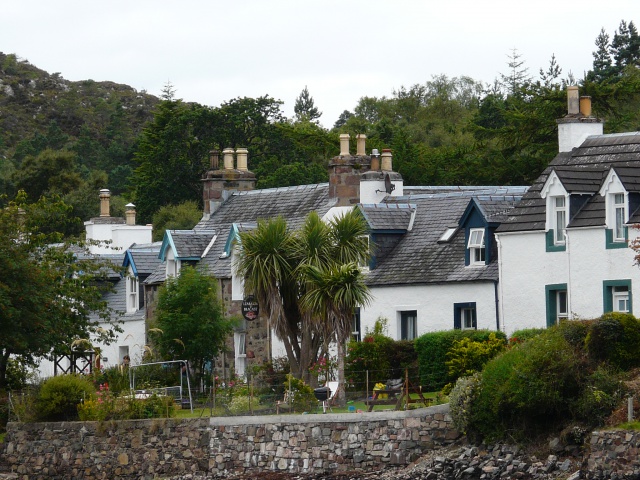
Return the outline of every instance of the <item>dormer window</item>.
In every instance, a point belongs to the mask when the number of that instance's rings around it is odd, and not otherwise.
[[[566,197],[562,196],[556,196],[552,198],[553,211],[554,229],[554,244],[559,245],[565,245],[565,235],[567,222],[567,218]]]
[[[132,313],[138,310],[138,278],[131,274],[126,277],[126,309],[127,313]]]
[[[613,241],[618,242],[622,242],[626,241],[625,227],[626,219],[626,208],[625,195],[622,193],[617,193],[612,195],[613,199],[614,216]]]
[[[484,265],[486,260],[485,251],[485,229],[481,228],[482,229],[471,229],[469,232],[469,237],[468,244],[470,265]]]

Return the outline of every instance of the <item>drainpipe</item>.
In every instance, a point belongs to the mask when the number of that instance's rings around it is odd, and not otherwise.
[[[495,299],[496,309],[496,327],[499,332],[500,330],[500,318],[504,318],[504,314],[502,305],[499,299],[503,297],[503,290],[502,283],[503,275],[502,252],[502,247],[500,239],[498,235],[495,235],[498,253],[498,281],[494,282]],[[503,330],[506,334],[506,330],[503,321]]]
[[[565,242],[567,258],[568,269],[567,290],[567,319],[572,320],[571,299],[571,275],[572,271],[571,266],[571,251],[569,237],[569,233],[567,228],[565,228]]]

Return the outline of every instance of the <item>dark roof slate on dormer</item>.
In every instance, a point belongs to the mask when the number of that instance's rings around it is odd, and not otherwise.
[[[405,231],[409,228],[413,212],[415,209],[415,205],[405,204],[391,204],[381,203],[379,204],[360,204],[359,209],[363,214],[371,230],[382,231]]]
[[[598,192],[609,170],[613,167],[628,191],[640,191],[640,131],[620,134],[596,135],[588,137],[581,145],[570,152],[559,153],[549,164],[497,230],[498,233],[526,231],[544,231],[546,222],[546,201],[539,195],[552,170],[555,170],[569,193],[591,193],[591,198],[575,214],[570,220],[569,227],[580,227],[601,226],[605,224],[604,200]],[[591,183],[600,178],[600,185],[595,189]]]

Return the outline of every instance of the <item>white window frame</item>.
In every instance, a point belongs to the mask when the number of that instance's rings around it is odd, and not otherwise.
[[[468,307],[460,309],[460,325],[462,330],[475,330],[473,319],[475,311],[475,308]]]
[[[612,307],[615,312],[629,313],[629,290],[627,286],[612,286]],[[619,302],[624,302],[625,308],[620,309]]]
[[[566,242],[567,210],[567,200],[566,196],[554,196],[550,199],[552,200],[553,216],[554,244],[559,245],[564,245]]]
[[[613,216],[612,232],[613,230],[613,242],[622,242],[626,241],[625,236],[625,228],[627,214],[625,193],[611,193],[612,200]]]
[[[127,305],[126,309],[127,313],[132,313],[138,310],[139,303],[139,287],[138,278],[129,270],[126,280],[126,291]]]
[[[560,321],[568,319],[568,294],[567,290],[555,290],[556,300],[556,320],[559,324]],[[564,296],[564,299],[561,298]]]
[[[367,261],[363,261],[359,262],[359,266],[362,272],[369,272],[370,268],[370,265],[368,259]],[[370,254],[370,236],[368,235],[363,235],[362,238],[367,240],[366,241],[366,249],[369,254],[368,257]]]
[[[469,265],[483,265],[486,263],[485,240],[485,228],[474,228],[469,231],[468,247],[469,251]]]
[[[173,277],[177,277],[180,271],[181,265],[181,261],[175,258],[172,250],[169,249],[166,258],[166,276],[167,278],[171,276]]]

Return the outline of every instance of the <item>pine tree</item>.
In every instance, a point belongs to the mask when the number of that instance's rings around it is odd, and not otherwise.
[[[640,38],[637,30],[632,21],[628,24],[622,19],[618,30],[614,34],[610,49],[614,60],[618,74],[628,65],[640,65]]]
[[[587,73],[587,79],[596,82],[600,82],[610,77],[614,74],[610,52],[610,45],[609,36],[605,31],[603,27],[595,40],[595,44],[598,49],[592,53],[594,58],[593,63],[593,70]]]
[[[519,96],[521,92],[522,87],[526,85],[530,80],[530,76],[528,74],[528,68],[524,66],[525,62],[516,48],[513,48],[511,54],[507,55],[509,59],[507,64],[510,70],[508,75],[501,74],[501,83],[508,95],[515,96]]]
[[[322,114],[316,107],[313,99],[310,95],[307,86],[305,86],[301,93],[296,99],[294,107],[294,112],[298,121],[314,121],[319,118]]]

